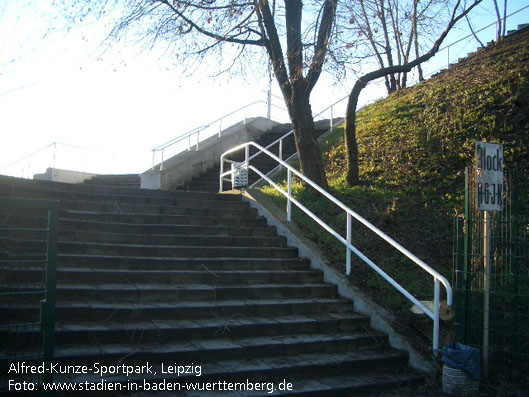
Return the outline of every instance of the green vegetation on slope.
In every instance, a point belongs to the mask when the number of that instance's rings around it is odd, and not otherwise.
[[[345,150],[342,129],[338,129],[322,143],[331,193],[451,280],[452,274],[452,218],[462,210],[465,165],[471,165],[476,140],[505,144],[506,168],[529,170],[529,31],[508,37],[501,45],[488,47],[470,56],[447,71],[412,88],[397,92],[359,111],[357,123],[362,186],[352,188],[345,185]],[[419,268],[356,222],[353,226],[353,244],[420,299],[432,299],[434,283]],[[356,259],[351,280],[368,292],[387,308],[406,318],[409,305],[405,299],[363,263]],[[325,199],[297,185],[293,189],[297,198],[345,237],[345,214]],[[294,212],[294,218],[310,238],[321,246],[332,264],[343,269],[345,253],[342,245],[299,212]],[[267,187],[262,189],[279,204],[284,205],[284,199],[271,188]]]
[[[527,114],[529,106],[529,31],[507,39],[502,45],[482,50],[440,75],[412,88],[400,91],[364,109],[358,116],[358,135],[362,178],[370,185],[394,187],[412,194],[427,196],[454,192],[460,173],[471,161],[474,151],[475,141],[480,140],[504,144],[508,168],[529,168],[529,118]],[[325,148],[329,163],[328,171],[332,178],[339,178],[345,170],[343,139],[339,133],[337,139]]]

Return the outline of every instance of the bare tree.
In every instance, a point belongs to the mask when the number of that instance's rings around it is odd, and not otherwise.
[[[483,48],[484,46],[483,42],[480,40],[476,34],[474,29],[469,18],[468,19],[468,15],[466,15],[465,18],[470,31],[475,40],[479,43],[480,47]]]
[[[502,18],[498,4],[498,0],[493,0],[497,21],[497,26],[496,41],[498,42],[505,36],[506,32],[506,24],[507,4],[507,0],[504,0],[503,9],[503,18]]]
[[[355,51],[364,54],[364,61],[374,59],[380,69],[407,64],[413,59],[419,57],[425,46],[429,46],[437,38],[444,28],[443,22],[449,17],[449,11],[454,0],[355,0],[347,3],[347,10],[350,16],[350,26],[346,35],[350,42],[355,42]],[[408,72],[394,72],[384,76],[386,88],[388,94],[402,88],[405,88],[407,84]],[[420,63],[418,67],[419,81],[424,80]],[[370,65],[363,61],[363,67],[370,67]]]
[[[460,19],[466,16],[473,8],[479,4],[483,0],[475,0],[468,6],[461,6],[461,0],[457,0],[451,11],[449,20],[445,28],[435,41],[432,46],[428,51],[412,60],[405,59],[402,64],[387,66],[382,66],[377,70],[368,73],[357,79],[349,96],[346,112],[346,118],[345,139],[347,151],[347,174],[346,179],[349,185],[355,185],[359,183],[359,169],[358,146],[356,138],[356,110],[360,93],[370,81],[380,78],[386,78],[386,84],[388,84],[388,80],[387,76],[390,76],[389,80],[390,85],[392,81],[391,76],[402,76],[409,72],[415,67],[428,60],[436,54],[447,35]]]
[[[168,50],[177,55],[179,61],[188,64],[198,60],[198,65],[206,57],[216,55],[221,65],[219,72],[234,70],[235,64],[242,68],[259,66],[265,69],[267,62],[262,61],[266,57],[272,66],[273,73],[280,87],[293,127],[302,173],[324,188],[328,187],[319,149],[315,136],[315,131],[310,102],[310,95],[322,72],[336,16],[337,0],[307,1],[289,0],[276,4],[267,0],[119,0],[107,0],[96,2],[64,0],[63,4],[75,19],[107,15],[118,19],[109,38],[116,40],[133,37],[151,45],[162,42],[166,44]]]

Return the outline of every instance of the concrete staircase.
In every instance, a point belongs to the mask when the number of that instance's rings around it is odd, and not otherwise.
[[[177,187],[177,190],[215,192],[219,192],[219,183],[220,165],[217,163],[214,167],[192,179],[190,182],[182,186]],[[273,128],[255,142],[264,147],[265,147],[283,136],[292,129],[291,124],[280,124]],[[266,155],[260,155],[250,162],[262,171],[268,172],[277,166],[276,162]],[[296,152],[294,136],[293,134],[283,141],[283,158],[286,159]],[[316,134],[318,137],[329,130],[329,120],[323,120],[315,122]],[[244,161],[244,154],[242,151],[229,156],[230,159],[236,161]],[[249,180],[250,185],[257,181],[259,177],[254,173],[250,171]],[[279,145],[275,144],[270,150],[273,154],[278,155]],[[252,147],[250,150],[250,156],[256,153],[258,150]]]
[[[335,287],[323,282],[322,273],[311,269],[307,260],[299,258],[297,250],[286,245],[286,241],[238,196],[186,191],[153,191],[92,184],[75,185],[0,177],[0,196],[48,198],[61,200],[56,318],[56,361],[61,364],[92,365],[97,362],[106,365],[153,365],[157,374],[107,375],[104,380],[124,383],[149,381],[210,382],[275,382],[276,388],[283,379],[293,384],[289,394],[341,396],[396,388],[421,382],[421,378],[407,368],[407,354],[389,349],[387,336],[369,328],[369,319],[352,311],[352,302],[337,296]],[[20,214],[9,221],[22,227],[16,234],[23,257],[43,249],[44,235],[35,229],[35,222]],[[161,363],[168,365],[199,365],[201,374],[161,374]],[[11,272],[20,280],[37,280],[42,274],[27,261]],[[55,375],[56,381],[99,382],[102,378],[97,374],[75,375]],[[255,393],[227,392],[221,395],[269,395],[267,390]],[[183,395],[219,395],[215,393],[182,391]],[[19,341],[32,340],[27,332],[21,331]],[[3,322],[14,314],[5,308]]]

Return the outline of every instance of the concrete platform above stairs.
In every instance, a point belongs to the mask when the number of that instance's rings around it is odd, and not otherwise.
[[[141,174],[141,187],[148,189],[172,189],[189,181],[196,175],[202,173],[218,164],[221,154],[233,147],[257,139],[279,123],[260,117],[255,117],[233,125],[210,137],[196,144],[196,136],[192,136],[193,143],[188,149],[171,156],[172,145],[168,147],[162,152],[158,152],[164,162],[155,165],[150,169]]]
[[[351,301],[338,296],[335,286],[324,282],[322,272],[310,268],[308,260],[300,258],[297,248],[288,247],[286,241],[239,196],[187,191],[146,190],[91,184],[75,185],[0,177],[0,196],[50,198],[61,200],[59,231],[59,263],[57,277],[56,334],[55,360],[62,364],[142,365],[148,362],[159,369],[161,365],[200,365],[202,376],[165,374],[109,375],[104,380],[124,384],[136,380],[183,382],[272,382],[276,385],[285,378],[294,388],[287,394],[343,396],[418,384],[423,378],[407,367],[408,355],[390,348],[387,335],[369,328],[369,318],[355,312]],[[17,261],[42,248],[44,234],[36,228],[44,222],[18,213],[14,215],[1,214],[3,227],[18,228],[5,237],[12,244],[8,260],[0,261],[1,272],[8,266],[13,282],[37,280],[41,273],[33,260]],[[56,375],[57,382],[101,381],[98,375]],[[8,303],[2,303],[2,323],[15,316]],[[29,332],[19,331],[19,341],[31,340]],[[240,391],[220,395],[256,395]],[[209,395],[188,390],[181,395]],[[30,313],[39,309],[37,305],[25,308]],[[257,395],[270,395],[265,390]],[[5,376],[0,383],[4,388]]]

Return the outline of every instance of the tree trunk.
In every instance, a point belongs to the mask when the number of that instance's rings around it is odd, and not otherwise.
[[[349,96],[346,112],[346,118],[345,139],[347,154],[347,170],[346,181],[350,186],[354,186],[360,184],[359,171],[359,166],[358,147],[356,137],[356,110],[360,93],[367,83],[360,79],[358,79],[355,84]]]
[[[309,101],[309,95],[302,92],[295,92],[288,106],[289,113],[293,126],[296,146],[298,154],[301,171],[306,177],[310,179],[323,189],[328,190],[328,184],[324,169],[320,151],[318,146],[313,118],[311,108]]]
[[[499,42],[502,38],[502,19],[500,15],[500,12],[498,7],[497,0],[494,0],[493,3],[494,5],[497,18],[497,27],[496,42]]]
[[[445,29],[434,43],[431,49],[427,52],[414,60],[403,65],[396,65],[382,68],[366,74],[357,80],[349,96],[346,112],[346,118],[345,139],[347,154],[347,163],[348,167],[346,180],[349,185],[356,185],[360,183],[359,174],[359,164],[358,147],[356,137],[356,110],[360,93],[370,81],[384,77],[387,85],[388,83],[388,75],[396,73],[409,73],[411,69],[432,58],[438,51],[442,43],[451,29],[460,19],[464,17],[476,6],[483,0],[476,0],[460,14],[456,16],[457,6],[454,8],[452,18]]]

